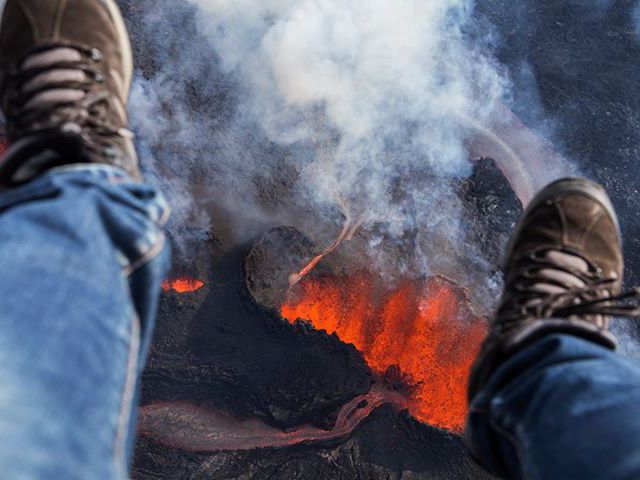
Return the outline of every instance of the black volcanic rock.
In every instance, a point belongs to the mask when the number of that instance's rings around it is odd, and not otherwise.
[[[519,2],[478,2],[478,7],[500,31],[495,41],[502,46],[501,57],[515,83],[513,109],[526,125],[554,131],[553,141],[588,174],[603,182],[610,190],[620,213],[626,237],[627,279],[635,283],[640,265],[640,196],[637,192],[640,96],[636,94],[640,65],[640,43],[634,40],[631,10],[635,2],[586,2],[574,5],[558,2],[526,0]],[[261,416],[271,423],[285,426],[306,420],[327,427],[338,404],[368,386],[367,370],[355,350],[304,325],[290,326],[269,311],[252,303],[242,284],[241,262],[234,263],[231,278],[223,268],[201,270],[210,273],[204,290],[184,295],[169,293],[163,296],[153,350],[143,381],[143,402],[181,400],[227,410],[239,417]],[[133,472],[134,479],[375,479],[467,479],[487,478],[468,458],[460,439],[383,408],[374,413],[351,438],[325,445],[221,453],[195,454],[160,446],[140,437]],[[217,72],[217,59],[210,54],[206,39],[197,33],[194,5],[185,1],[138,0],[121,3],[127,13],[141,76],[151,77],[162,63],[179,62],[182,51],[197,52],[197,60],[182,67],[175,97],[188,104],[204,139],[197,148],[173,150],[163,145],[154,152],[161,166],[166,157],[179,157],[183,169],[168,173],[191,182],[209,184],[216,170],[204,171],[201,159],[217,149],[211,131],[233,116],[235,92],[229,82]],[[460,193],[471,230],[469,244],[480,245],[490,264],[497,265],[521,207],[502,174],[489,159],[476,163],[472,177],[461,184]],[[283,189],[273,189],[274,178],[255,178],[261,196],[273,204]],[[141,20],[151,10],[155,22],[163,22],[181,33],[155,42],[159,29]],[[400,256],[414,248],[416,232],[409,224],[398,251]],[[254,156],[273,163],[283,152],[274,153],[251,146]],[[597,5],[610,5],[603,14],[593,13]],[[176,108],[170,104],[162,107],[169,117]],[[322,375],[306,384],[301,377]],[[553,125],[541,122],[542,117],[554,119]]]
[[[245,258],[252,245],[233,250],[213,266],[205,287],[199,291],[181,295],[166,292],[162,299],[157,338],[143,380],[143,404],[158,402],[186,402],[200,407],[227,411],[240,420],[256,417],[282,429],[310,422],[326,429],[331,427],[338,409],[350,399],[369,390],[371,383],[370,374],[360,355],[353,346],[342,343],[336,336],[317,331],[305,322],[290,324],[254,301],[246,287]],[[342,439],[275,449],[197,453],[167,447],[144,435],[138,439],[133,475],[136,480],[298,478],[306,480],[367,478],[372,480],[393,478],[414,479],[487,479],[487,475],[470,460],[460,437],[418,422],[406,413],[398,413],[387,405],[374,411],[353,434]]]
[[[478,245],[490,263],[497,266],[501,262],[507,242],[523,210],[522,205],[502,172],[497,166],[494,160],[487,158],[483,158],[474,163],[472,175],[463,181],[460,188],[460,194],[465,206],[465,223],[471,227],[467,229],[470,243]]]
[[[157,338],[143,380],[143,402],[164,401],[188,401],[199,404],[211,404],[241,418],[257,416],[279,427],[290,427],[311,421],[326,426],[327,417],[352,398],[369,390],[371,383],[369,371],[356,347],[342,343],[335,335],[315,330],[303,322],[292,324],[284,320],[274,311],[257,304],[249,294],[245,284],[244,260],[248,248],[237,248],[212,267],[206,298],[196,301],[198,292],[187,294],[195,303],[183,302],[181,296],[171,294],[162,299]]]
[[[289,276],[300,271],[317,253],[313,242],[293,227],[278,227],[267,231],[254,242],[245,259],[245,271],[247,288],[255,301],[268,308],[279,308],[284,302],[289,286]]]
[[[204,264],[209,270],[203,290],[186,294],[166,293],[162,299],[156,339],[143,380],[143,404],[158,402],[186,402],[200,407],[225,411],[240,420],[258,417],[281,430],[309,423],[328,429],[332,427],[338,409],[355,396],[367,392],[371,385],[370,372],[356,348],[301,321],[292,325],[280,318],[277,312],[257,303],[255,299],[277,299],[286,288],[286,273],[308,260],[314,245],[294,229],[281,227],[267,232],[255,242],[234,249],[212,265],[201,255],[197,265],[188,265],[202,276]],[[382,407],[373,413],[352,436],[327,444],[309,444],[286,448],[231,452],[193,453],[159,445],[145,436],[139,440],[134,473],[136,479],[213,478],[300,478],[304,479],[351,478],[479,479],[488,477],[469,459],[460,437],[417,422],[408,415],[395,413],[390,407]],[[475,163],[473,176],[462,182],[459,190],[475,242],[480,242],[485,252],[500,252],[522,208],[502,173],[491,159]],[[280,248],[292,249],[280,262]],[[268,267],[271,263],[276,265],[272,272]]]

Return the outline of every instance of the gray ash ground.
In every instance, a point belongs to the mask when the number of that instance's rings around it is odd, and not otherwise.
[[[565,155],[576,162],[583,173],[606,186],[619,213],[625,238],[626,274],[629,284],[637,284],[640,276],[640,197],[638,190],[640,147],[640,98],[638,94],[640,73],[640,38],[638,27],[638,3],[633,1],[596,1],[590,2],[525,0],[516,2],[494,1],[478,1],[478,10],[500,31],[499,58],[509,69],[515,82],[513,110],[527,125],[544,125],[556,147],[563,149]]]

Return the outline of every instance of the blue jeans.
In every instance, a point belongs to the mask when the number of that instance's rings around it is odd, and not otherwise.
[[[126,479],[133,442],[139,374],[143,366],[153,328],[161,282],[168,266],[168,254],[161,228],[169,212],[162,197],[153,187],[130,182],[123,172],[107,166],[76,165],[55,170],[26,185],[0,195],[0,477],[14,480],[31,479]]]
[[[467,440],[475,457],[494,474],[511,479],[560,480],[579,480],[640,479],[640,371],[636,365],[621,355],[579,338],[565,335],[550,335],[538,341],[505,362],[472,401],[467,428]]]

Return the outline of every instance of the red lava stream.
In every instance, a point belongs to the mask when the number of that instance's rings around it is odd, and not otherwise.
[[[338,415],[334,428],[330,430],[324,430],[312,425],[306,424],[288,432],[283,431],[271,426],[256,418],[241,421],[221,412],[198,407],[185,403],[155,403],[140,408],[139,433],[149,437],[167,446],[193,452],[236,450],[248,450],[260,448],[275,448],[295,445],[303,443],[325,441],[339,439],[350,434],[378,407],[384,404],[390,404],[402,409],[407,400],[399,393],[375,386],[370,392],[355,398],[342,407]]]

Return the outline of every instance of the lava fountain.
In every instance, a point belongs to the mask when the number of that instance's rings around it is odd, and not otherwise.
[[[390,369],[399,369],[411,392],[406,407],[418,420],[459,433],[463,428],[467,410],[466,387],[468,374],[486,332],[486,322],[472,312],[464,291],[454,283],[442,277],[434,277],[424,280],[406,280],[392,288],[384,287],[381,280],[367,273],[360,273],[349,276],[322,276],[305,278],[290,293],[281,309],[282,316],[291,322],[301,319],[309,321],[318,329],[334,333],[344,342],[353,344],[362,354],[370,368],[382,376]]]

